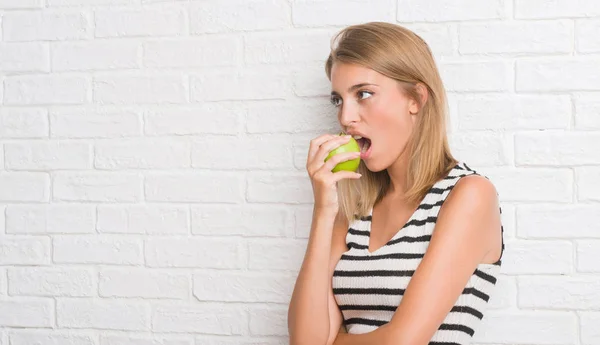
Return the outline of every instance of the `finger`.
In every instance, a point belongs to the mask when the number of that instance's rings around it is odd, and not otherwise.
[[[315,160],[320,160],[318,161],[324,162],[326,158],[329,154],[330,152],[347,143],[351,140],[351,137],[347,137],[341,136],[327,142],[322,145],[321,146],[318,152],[315,157]]]
[[[316,153],[321,145],[326,142],[337,137],[336,135],[330,134],[325,134],[311,140],[309,147],[309,150],[307,159],[307,163],[313,160]]]
[[[333,156],[323,165],[322,169],[326,170],[327,171],[332,171],[335,166],[340,163],[343,162],[355,159],[360,157],[360,152],[343,152],[345,153],[340,153]]]
[[[345,171],[344,170],[333,173],[333,179],[334,183],[336,183],[341,180],[344,179],[360,179],[362,175],[359,173],[349,171]]]

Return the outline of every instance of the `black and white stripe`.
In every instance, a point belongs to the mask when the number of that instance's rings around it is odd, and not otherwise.
[[[365,333],[389,322],[401,301],[406,288],[425,253],[432,235],[439,211],[448,195],[461,177],[477,173],[463,163],[458,163],[447,176],[436,183],[428,192],[417,209],[402,228],[383,246],[371,254],[368,250],[372,209],[369,215],[358,218],[349,227],[346,240],[349,250],[342,255],[334,270],[333,279],[333,291],[338,305],[344,317],[344,322],[349,333]],[[483,317],[489,299],[495,285],[501,264],[501,259],[493,264],[482,264],[477,267],[452,309],[448,314],[429,344],[437,345],[468,344],[479,322]],[[501,248],[504,252],[504,241]]]

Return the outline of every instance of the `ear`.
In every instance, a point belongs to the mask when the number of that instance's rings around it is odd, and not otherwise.
[[[428,99],[428,91],[424,84],[418,82],[415,86],[415,90],[420,100],[420,102],[415,101],[417,100],[411,99],[409,106],[409,110],[411,114],[417,114],[426,103]]]

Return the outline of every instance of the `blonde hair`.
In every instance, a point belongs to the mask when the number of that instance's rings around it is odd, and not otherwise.
[[[331,51],[325,65],[326,75],[330,81],[332,65],[337,62],[358,64],[374,70],[390,78],[397,80],[401,89],[410,97],[421,103],[416,86],[418,82],[426,87],[428,94],[425,104],[421,104],[414,130],[409,140],[407,149],[409,155],[408,164],[406,201],[411,203],[421,201],[433,184],[446,175],[457,162],[450,152],[446,133],[447,99],[443,84],[430,49],[425,41],[413,32],[399,25],[383,22],[371,22],[347,27],[334,36],[331,41]],[[362,161],[357,171],[363,175],[359,180],[344,179],[338,182],[338,193],[341,217],[345,217],[349,223],[354,219],[367,215],[371,207],[385,196],[391,186],[388,171],[370,172]]]

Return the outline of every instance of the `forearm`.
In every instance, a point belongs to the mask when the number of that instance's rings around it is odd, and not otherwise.
[[[355,334],[339,333],[333,345],[371,345],[375,344],[380,345],[403,345],[403,341],[392,333],[393,329],[389,327],[388,323],[371,332],[360,334]]]
[[[325,344],[329,335],[330,324],[328,306],[328,291],[330,284],[329,264],[331,252],[332,232],[336,215],[326,211],[314,210],[311,229],[305,257],[298,275],[290,303],[288,314],[288,325],[291,344]]]

